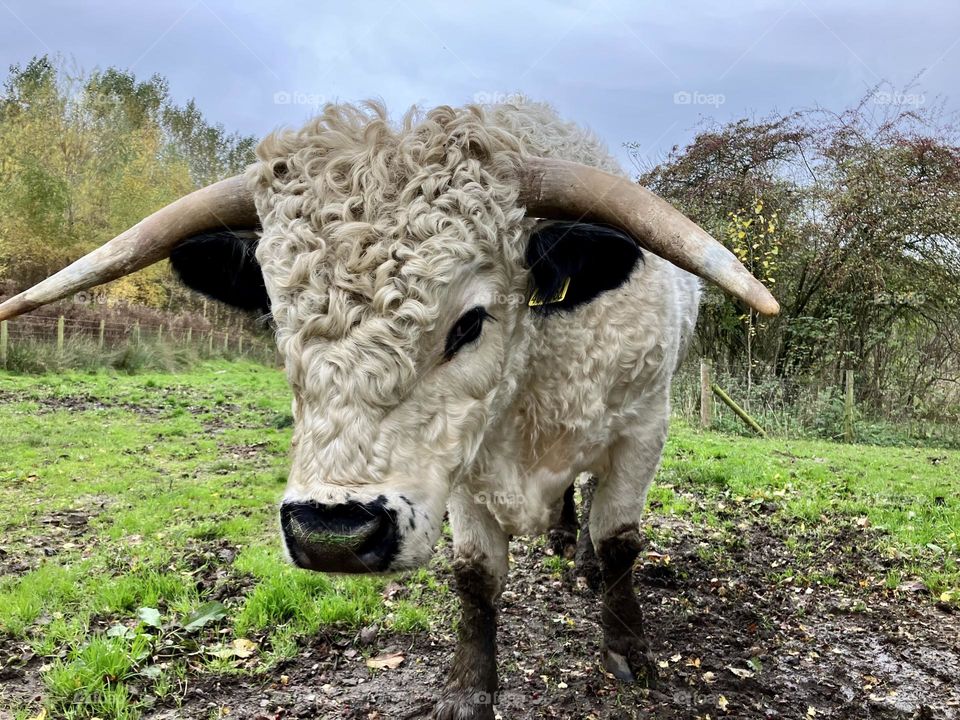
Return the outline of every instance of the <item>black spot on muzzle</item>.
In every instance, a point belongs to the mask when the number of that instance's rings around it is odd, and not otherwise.
[[[374,573],[387,571],[399,548],[399,535],[397,525],[396,511],[386,507],[386,498],[382,495],[372,502],[364,503],[353,501],[333,506],[315,502],[289,502],[282,505],[280,511],[281,526],[288,551],[294,563],[302,568],[329,573]]]

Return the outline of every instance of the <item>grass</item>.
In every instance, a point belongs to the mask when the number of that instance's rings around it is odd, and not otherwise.
[[[316,634],[338,634],[349,640],[362,626],[377,624],[399,634],[449,627],[456,606],[451,590],[429,569],[407,575],[400,595],[384,592],[388,580],[367,577],[333,578],[297,570],[282,561],[274,512],[285,483],[290,432],[289,397],[282,373],[250,362],[208,361],[183,374],[83,372],[26,376],[0,373],[0,533],[0,641],[26,645],[42,659],[44,704],[52,718],[139,718],[148,699],[176,705],[191,677],[207,672],[258,672],[292,656]],[[819,528],[839,522],[874,527],[875,552],[897,560],[879,584],[892,590],[913,577],[923,579],[935,597],[960,586],[960,492],[951,480],[960,474],[960,453],[949,450],[848,445],[806,440],[766,440],[699,432],[679,421],[674,426],[657,484],[650,493],[651,512],[664,516],[678,515],[736,534],[731,507],[770,513],[770,523],[782,529],[797,558],[811,552]],[[780,568],[770,581],[830,584],[837,581],[826,568],[810,572]],[[201,627],[190,629],[190,618],[217,596],[223,611]],[[9,703],[0,689],[0,708],[7,704],[13,717],[33,717],[37,708]],[[567,565],[561,558],[544,557],[544,572],[560,577]],[[240,658],[232,648],[239,639],[253,644],[252,654]],[[28,568],[8,572],[13,558]],[[719,551],[701,548],[714,560]]]

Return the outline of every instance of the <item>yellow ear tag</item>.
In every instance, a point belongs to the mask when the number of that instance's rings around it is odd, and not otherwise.
[[[558,291],[552,297],[545,299],[540,295],[539,290],[534,289],[528,303],[528,307],[539,307],[544,305],[562,302],[566,296],[571,282],[571,278],[567,277]]]

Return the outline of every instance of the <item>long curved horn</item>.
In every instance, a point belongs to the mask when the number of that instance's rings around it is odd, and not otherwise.
[[[581,164],[556,159],[528,158],[517,171],[520,188],[519,200],[532,216],[555,219],[587,219],[618,227],[630,234],[638,244],[679,267],[714,283],[763,315],[777,315],[780,309],[778,303],[764,285],[754,278],[733,254],[697,225],[660,197],[627,179]]]
[[[223,228],[239,229],[254,227],[258,222],[254,201],[243,176],[238,175],[218,182],[193,192],[157,211],[126,231],[35,286],[0,304],[0,320],[8,319],[92,287],[132,273],[169,256],[172,250],[185,239],[208,230]]]

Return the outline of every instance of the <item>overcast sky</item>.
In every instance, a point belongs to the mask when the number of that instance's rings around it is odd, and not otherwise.
[[[721,121],[819,105],[838,110],[864,97],[882,79],[893,84],[872,102],[932,103],[940,97],[951,111],[960,107],[955,91],[960,73],[960,0],[714,0],[585,0],[515,0],[508,2],[355,0],[304,2],[181,0],[157,2],[106,0],[0,0],[0,64],[24,63],[36,54],[55,53],[87,70],[115,65],[146,77],[156,72],[168,78],[173,96],[181,102],[193,96],[209,118],[230,128],[259,136],[281,125],[298,125],[323,102],[382,97],[397,117],[413,103],[427,106],[495,100],[518,92],[553,103],[564,115],[593,128],[630,168],[625,142],[637,142],[643,158],[657,160],[674,145],[686,143],[704,117]],[[919,75],[918,83],[903,96],[898,93]]]

